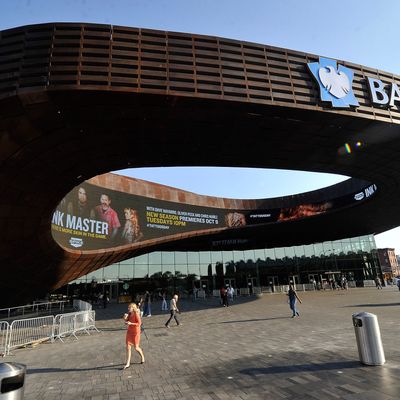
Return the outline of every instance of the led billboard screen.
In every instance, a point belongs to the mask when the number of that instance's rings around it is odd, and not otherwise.
[[[105,249],[117,246],[128,245],[152,239],[194,231],[217,229],[234,229],[258,224],[277,223],[309,217],[328,212],[363,201],[374,194],[377,186],[372,185],[359,192],[322,202],[301,204],[292,207],[276,208],[262,208],[254,210],[237,210],[205,207],[162,200],[125,193],[96,186],[85,182],[66,195],[53,213],[52,224],[52,233],[55,240],[64,247],[73,249],[88,250]]]

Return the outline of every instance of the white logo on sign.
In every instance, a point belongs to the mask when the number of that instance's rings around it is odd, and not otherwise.
[[[362,192],[355,194],[354,199],[358,201],[363,199],[364,197],[364,193]]]
[[[375,184],[372,185],[365,189],[365,193],[366,197],[368,197],[372,195],[373,195],[377,188]]]
[[[347,75],[343,71],[337,72],[333,66],[329,66],[325,67],[321,67],[318,72],[321,82],[324,86],[327,91],[331,94],[337,98],[344,98],[349,92],[351,90],[350,81]]]
[[[77,248],[82,247],[83,243],[83,240],[80,238],[75,238],[71,237],[69,241],[70,245],[73,247]]]

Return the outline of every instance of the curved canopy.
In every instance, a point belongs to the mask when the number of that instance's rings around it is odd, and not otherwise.
[[[19,303],[39,293],[53,289],[94,270],[140,253],[161,249],[200,249],[216,247],[288,246],[381,232],[399,225],[400,114],[396,95],[400,78],[390,74],[345,62],[320,58],[314,55],[257,44],[205,36],[102,25],[55,23],[14,28],[0,33],[0,179],[3,195],[1,201],[1,303]],[[67,193],[88,180],[86,184],[160,201],[174,201],[187,211],[193,206],[213,208],[198,214],[216,215],[215,209],[222,209],[224,222],[228,213],[244,214],[247,223],[239,227],[219,226],[213,230],[209,226],[141,240],[134,243],[85,250],[58,245],[50,234],[54,211]],[[276,199],[246,200],[215,199],[138,181],[103,174],[111,170],[145,166],[236,166],[290,169],[341,174],[353,177],[339,184],[313,192]],[[280,211],[275,220],[265,221],[259,216]],[[285,214],[297,214],[297,218],[278,218]],[[237,221],[243,218],[235,214],[231,219]],[[259,223],[248,223],[251,217]]]

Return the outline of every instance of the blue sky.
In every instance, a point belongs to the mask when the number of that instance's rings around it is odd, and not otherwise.
[[[400,0],[323,0],[196,0],[20,0],[1,0],[0,30],[22,25],[49,22],[90,22],[212,35],[278,46],[348,61],[391,72],[400,75],[400,53],[398,45],[398,23],[400,12]],[[265,170],[219,169],[174,169],[153,170],[145,169],[136,170],[133,175],[139,178],[151,180],[203,194],[242,198],[271,197],[302,192],[333,184],[343,178],[326,175],[280,172]],[[376,237],[378,247],[395,247],[400,254],[400,227]]]

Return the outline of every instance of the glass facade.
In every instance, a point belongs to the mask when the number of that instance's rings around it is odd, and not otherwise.
[[[195,287],[209,291],[219,288],[223,285],[229,284],[236,288],[260,287],[287,284],[291,281],[296,283],[323,282],[328,279],[337,279],[345,275],[348,281],[354,281],[357,286],[363,281],[372,279],[381,273],[373,235],[359,237],[306,245],[270,249],[194,252],[154,252],[123,261],[95,271],[71,283],[74,284],[109,284],[114,297],[123,292],[127,292],[131,294],[142,293],[147,290],[189,291]]]

